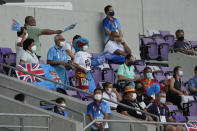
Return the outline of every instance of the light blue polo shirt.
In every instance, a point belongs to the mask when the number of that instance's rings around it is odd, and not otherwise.
[[[94,120],[95,119],[99,118],[100,119],[104,119],[104,114],[110,114],[111,112],[110,105],[106,102],[102,100],[99,104],[99,105],[96,106],[95,104],[97,103],[94,102],[90,103],[87,108],[87,115],[93,115]],[[98,128],[94,125],[90,126],[95,130]],[[109,128],[108,123],[106,123],[105,128]],[[100,110],[97,108],[98,106],[100,109]],[[102,112],[100,111],[101,109],[102,111]]]
[[[47,60],[57,61],[61,61],[68,62],[67,58],[67,54],[65,50],[62,48],[63,49],[58,49],[60,48],[56,45],[54,46],[53,47],[49,49],[47,56]],[[61,80],[61,82],[67,85],[71,85],[69,83],[69,81],[65,67],[61,65],[57,65],[53,66],[55,69],[57,73]]]
[[[120,32],[117,30],[121,28],[119,21],[115,18],[114,17],[112,22],[107,16],[103,21],[103,28],[106,29],[107,29],[112,32],[113,31]],[[105,38],[105,43],[109,40],[109,36],[104,30]]]

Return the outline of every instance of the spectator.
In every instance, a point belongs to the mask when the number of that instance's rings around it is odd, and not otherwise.
[[[187,92],[182,90],[181,88],[182,86],[182,82],[181,77],[183,76],[183,72],[181,67],[180,66],[176,66],[178,67],[175,67],[173,72],[174,72],[173,76],[170,80],[170,90],[168,92],[168,100],[179,107],[180,110],[181,108],[181,96],[185,95],[183,94],[188,94]]]
[[[39,36],[42,35],[48,35],[57,34],[61,34],[62,32],[62,30],[55,30],[45,29],[41,29],[37,27],[36,26],[36,21],[34,17],[32,16],[26,16],[25,21],[25,26],[27,29],[28,34],[30,38],[34,39],[36,47],[36,52],[35,52],[39,59],[41,55],[40,53],[41,49],[39,48],[41,48],[41,44],[39,40]]]
[[[177,121],[173,119],[170,115],[169,109],[168,108],[165,103],[166,103],[166,93],[162,91],[158,94],[158,95],[156,99],[156,102],[149,104],[148,108],[147,106],[147,111],[150,113],[157,115],[160,119],[161,122],[175,122]],[[180,126],[176,126],[169,125],[165,126],[165,130],[163,131],[185,131],[184,127]],[[155,121],[156,121],[155,117],[154,120]]]
[[[112,31],[110,35],[110,39],[109,40],[105,46],[105,47],[104,51],[110,53],[110,55],[106,58],[110,61],[114,63],[121,63],[125,62],[125,57],[127,54],[131,54],[131,51],[127,44],[125,43],[117,32],[113,31]]]
[[[34,52],[36,51],[36,47],[34,43],[34,40],[30,38],[29,38],[25,40],[23,44],[23,48],[24,50],[22,54],[20,59],[20,63],[18,64],[29,64],[33,63],[38,64],[39,62],[37,57]]]
[[[66,102],[64,98],[57,98],[56,101],[57,104],[62,105],[60,106],[56,106],[54,108],[54,112],[67,118],[68,118],[68,115],[65,109],[66,108],[64,108],[66,106]],[[62,106],[65,106],[63,107],[60,107]]]
[[[128,54],[125,58],[125,63],[120,65],[118,68],[118,77],[119,81],[125,81],[127,83],[131,83],[128,85],[132,85],[134,88],[135,86],[134,80],[135,82],[137,79],[134,72],[134,65],[133,67],[134,61],[134,57],[132,55]]]
[[[189,41],[184,40],[184,31],[182,29],[178,29],[175,34],[177,39],[174,45],[174,48],[177,49],[185,49],[181,51],[182,53],[189,54],[194,54],[195,52],[195,50],[194,50],[189,42]],[[184,51],[185,50],[187,51]]]
[[[80,35],[75,35],[73,38],[72,42],[68,43],[66,43],[64,47],[63,46],[64,50],[66,50],[68,58],[68,61],[74,60],[75,52],[75,50],[73,46],[75,40],[81,37]]]
[[[103,83],[104,92],[103,93],[103,98],[106,98],[116,102],[118,102],[122,101],[122,97],[120,95],[117,91],[115,87],[114,89],[112,83],[108,82],[104,82],[106,83]],[[117,106],[117,104],[111,102],[105,101],[108,102],[110,104],[111,110],[116,110]]]
[[[61,35],[56,35],[54,38],[55,45],[49,49],[47,56],[47,64],[49,64],[54,67],[57,73],[61,80],[61,82],[67,85],[69,85],[69,80],[67,75],[66,68],[64,67],[68,66],[68,63],[66,51],[61,48],[64,46],[65,42],[65,40],[63,36]],[[62,89],[59,89],[56,91],[60,90]]]
[[[87,114],[89,117],[91,122],[92,121],[95,119],[108,119],[109,114],[111,113],[110,106],[108,103],[102,100],[102,93],[103,95],[102,89],[98,88],[97,87],[94,91],[94,102],[90,103],[87,108]],[[109,127],[107,122],[102,122],[104,123],[99,122],[95,122],[97,123],[93,123],[95,124],[91,126],[92,130],[93,131],[98,131],[102,130],[107,131]]]
[[[76,69],[76,87],[80,89],[87,90],[92,93],[95,89],[96,88],[95,84],[91,71],[91,56],[87,51],[89,47],[89,41],[87,39],[83,38],[79,38],[75,40],[74,47],[76,51],[75,57],[74,60],[74,64]]]
[[[110,5],[109,5],[105,7],[104,10],[105,14],[107,15],[105,19],[103,21],[103,25],[105,37],[105,42],[106,44],[109,39],[109,37],[112,31],[118,32],[121,38],[122,36],[122,32],[119,21],[115,18],[114,17],[115,14],[114,11],[113,7]]]
[[[153,101],[155,99],[155,95],[161,91],[159,90],[164,90],[164,86],[160,84],[160,83],[155,80],[153,80],[152,69],[150,67],[146,67],[144,70],[144,77],[145,78],[141,79],[142,84],[143,82],[144,88],[144,95],[146,95],[150,97],[151,95]]]
[[[123,99],[121,102],[123,104],[127,105],[131,107],[134,107],[136,109],[143,110],[139,104],[137,100],[136,102],[136,96],[137,98],[136,93],[134,87],[130,86],[129,86],[125,87],[125,89]],[[117,112],[121,113],[121,114],[137,118],[143,120],[147,119],[146,118],[146,116],[142,113],[141,112],[130,109],[127,108],[122,106],[118,105],[117,110]],[[149,117],[148,120],[151,120],[151,117]]]
[[[21,31],[19,32],[18,30],[17,35],[17,37],[15,42],[16,54],[16,65],[18,65],[20,61],[21,56],[23,52],[23,42],[27,39],[28,35],[26,28],[27,27],[21,27]]]
[[[189,80],[189,87],[191,94],[192,95],[193,95],[197,96],[197,65],[194,70],[195,72],[195,76]]]
[[[146,109],[146,106],[150,103],[151,97],[147,97],[149,96],[143,94],[144,92],[144,87],[143,83],[139,82],[141,81],[136,81],[135,84],[137,86],[135,86],[137,97],[138,98],[136,98],[139,103],[139,105],[140,105],[142,109]]]

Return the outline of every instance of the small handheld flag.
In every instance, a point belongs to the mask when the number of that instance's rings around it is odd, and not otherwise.
[[[13,23],[11,27],[11,30],[14,31],[20,32],[21,30],[21,26],[17,21],[13,19],[12,22]]]
[[[77,24],[76,22],[75,24],[73,24],[65,28],[63,32],[65,32],[69,30],[74,28]]]

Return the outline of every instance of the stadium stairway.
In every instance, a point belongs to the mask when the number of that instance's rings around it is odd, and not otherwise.
[[[88,104],[86,101],[82,101],[78,99],[68,96],[40,87],[19,80],[2,74],[0,74],[0,93],[1,97],[5,99],[9,99],[12,103],[16,103],[13,101],[14,96],[19,93],[14,92],[2,87],[2,86],[16,89],[32,95],[32,96],[36,96],[41,97],[44,99],[50,100],[54,100],[59,97],[63,97],[66,101],[66,105],[71,108],[71,109],[76,110],[76,109],[82,113],[86,114],[86,109]],[[133,131],[139,131],[137,130],[144,131],[152,131],[156,130],[156,127],[152,125],[140,124],[120,123],[110,123],[110,131],[117,131],[121,130],[128,131],[132,130]],[[58,117],[54,113],[47,111],[43,109],[38,109],[40,106],[40,100],[34,99],[36,98],[27,97],[25,98],[27,104],[16,102],[21,104],[15,104],[19,109],[21,105],[22,106],[30,106],[35,109],[35,113],[38,110],[44,114],[48,113],[51,116]],[[77,123],[75,120],[77,120],[79,124],[79,125],[83,122],[83,118],[81,118],[81,116],[68,111],[68,114],[73,115],[72,119],[70,120],[65,119],[64,123],[68,123],[64,125],[66,125],[72,122],[73,126]],[[135,121],[138,119],[127,117],[115,112],[112,112],[109,119],[120,120],[131,120]],[[15,112],[18,110],[9,110],[9,113],[16,113],[27,112],[25,111],[29,109],[27,108],[21,108],[21,112]],[[14,105],[10,108],[10,103],[3,105],[5,109],[7,108],[12,109],[14,109]],[[70,130],[68,131],[76,131],[80,130],[81,126],[75,128],[77,128],[78,129]],[[86,124],[90,122],[87,116],[85,117],[86,121]],[[0,110],[0,112],[8,113],[8,110]],[[56,121],[61,123],[63,121],[61,120]],[[57,128],[61,127],[62,126],[58,126],[59,124],[57,123]]]

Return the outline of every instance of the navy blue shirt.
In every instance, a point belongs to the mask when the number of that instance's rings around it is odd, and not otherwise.
[[[177,40],[174,45],[174,48],[183,49],[189,50],[192,49],[191,44],[189,42],[185,41],[179,41]]]

